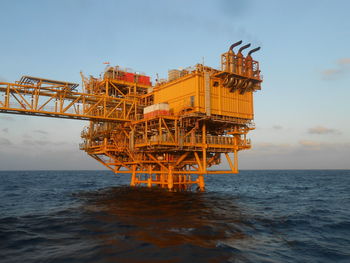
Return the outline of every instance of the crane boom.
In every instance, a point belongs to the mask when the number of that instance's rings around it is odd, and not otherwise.
[[[78,92],[74,90],[79,84],[64,82],[25,76],[19,82],[13,83],[6,83],[0,82],[0,112],[5,113],[19,114],[51,117],[72,119],[129,122],[136,119],[137,99],[133,98],[118,97],[114,97],[103,94],[93,94]]]

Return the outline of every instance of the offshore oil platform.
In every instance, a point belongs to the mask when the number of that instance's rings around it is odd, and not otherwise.
[[[234,49],[242,44],[242,40],[231,45],[228,51],[221,55],[221,69],[216,69],[200,64],[180,70],[169,70],[167,80],[161,79],[152,84],[149,76],[118,67],[107,66],[102,77],[86,77],[81,73],[83,85],[81,92],[77,90],[78,84],[27,76],[14,83],[0,83],[0,113],[6,113],[83,120],[89,121],[89,125],[81,132],[82,142],[79,147],[96,160],[117,174],[131,174],[131,186],[145,185],[149,187],[156,186],[173,190],[189,190],[194,185],[203,192],[205,188],[204,176],[208,174],[227,174],[238,173],[238,151],[251,148],[251,143],[246,134],[254,129],[253,92],[261,89],[262,80],[258,63],[250,56],[261,48],[256,48],[249,51],[245,57],[242,53],[244,49],[250,48],[250,44],[244,45],[235,53]],[[207,168],[220,164],[224,154],[231,169],[226,171],[216,171]],[[233,153],[233,161],[230,157],[229,153]]]

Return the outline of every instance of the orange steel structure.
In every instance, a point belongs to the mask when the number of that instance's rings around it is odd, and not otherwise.
[[[82,74],[83,92],[76,91],[78,84],[25,76],[15,83],[0,83],[0,112],[62,118],[88,120],[90,124],[80,133],[83,140],[79,147],[99,162],[118,174],[131,174],[131,186],[143,185],[164,187],[170,190],[186,190],[195,185],[202,191],[205,189],[204,176],[208,174],[238,173],[238,151],[251,148],[251,144],[246,134],[255,127],[252,122],[254,116],[253,109],[253,92],[261,89],[261,79],[258,61],[253,60],[251,54],[261,48],[251,49],[245,57],[242,53],[250,44],[241,47],[236,54],[233,49],[243,42],[239,41],[231,46],[228,51],[221,55],[221,69],[216,69],[200,64],[181,70],[169,70],[169,79],[156,81],[153,87],[148,76],[128,72],[118,67],[107,67],[102,78],[86,77]],[[215,171],[207,168],[220,164],[222,154],[226,157],[231,170],[225,171]],[[234,157],[232,161],[228,153],[233,153]],[[153,110],[160,106],[165,110]]]

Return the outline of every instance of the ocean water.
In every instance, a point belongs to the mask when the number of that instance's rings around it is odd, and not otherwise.
[[[0,262],[193,262],[350,262],[350,170],[266,170],[264,171],[242,171],[237,175],[211,175],[206,178],[206,192],[169,192],[157,189],[137,188],[128,188],[129,176],[116,176],[108,171],[0,171]]]

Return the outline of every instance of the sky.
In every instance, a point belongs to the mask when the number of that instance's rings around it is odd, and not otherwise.
[[[220,56],[234,42],[240,40],[262,48],[253,57],[259,61],[264,80],[261,91],[254,93],[256,129],[249,134],[253,145],[251,150],[240,152],[240,169],[350,169],[350,85],[350,20],[349,15],[350,1],[330,0],[291,1],[269,0],[220,0],[134,1],[52,0],[38,1],[0,0],[1,19],[0,28],[0,81],[13,82],[26,75],[81,83],[79,72],[83,71],[85,75],[98,76],[104,69],[103,61],[144,72],[155,78],[157,72],[160,77],[166,77],[169,69],[191,66],[203,61],[209,66],[219,67]],[[80,132],[88,123],[83,121],[0,114],[0,170],[85,169],[103,169],[103,166],[79,150]],[[228,168],[227,162],[223,162],[219,169]]]

